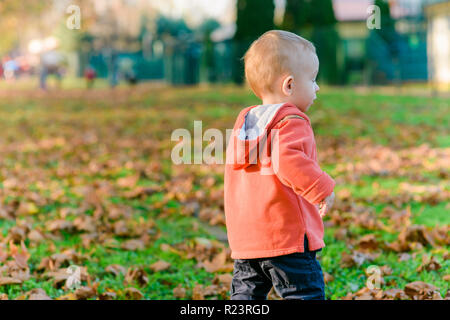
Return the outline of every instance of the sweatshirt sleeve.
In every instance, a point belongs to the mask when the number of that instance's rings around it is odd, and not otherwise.
[[[321,170],[317,162],[308,156],[305,151],[310,149],[313,142],[312,132],[306,120],[298,119],[291,119],[281,124],[278,130],[278,168],[274,170],[277,176],[283,184],[293,189],[295,193],[300,195],[313,204],[318,204],[326,197],[331,194],[335,186],[335,182],[328,174]],[[272,157],[276,156],[276,152],[272,153]],[[271,161],[277,161],[275,158]]]

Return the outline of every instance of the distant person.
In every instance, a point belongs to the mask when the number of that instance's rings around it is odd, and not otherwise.
[[[124,74],[125,79],[129,85],[133,85],[137,84],[137,78],[135,72],[132,70],[128,70],[127,72],[126,70],[125,76]]]
[[[335,181],[321,169],[317,161],[316,145],[310,120],[306,112],[316,98],[319,88],[316,82],[319,64],[315,48],[311,42],[295,34],[285,31],[273,30],[265,33],[252,44],[245,55],[245,75],[254,93],[262,100],[262,104],[248,107],[242,110],[236,120],[228,147],[224,179],[224,196],[226,224],[231,255],[234,260],[234,271],[231,286],[231,299],[266,299],[271,287],[281,297],[286,299],[325,300],[323,272],[315,254],[325,246],[323,239],[324,229],[322,218],[330,209],[334,200]],[[261,159],[261,153],[267,155]]]
[[[115,88],[118,84],[118,68],[117,63],[118,57],[117,53],[113,50],[109,49],[106,49],[106,55],[108,58],[108,79],[110,88]]]
[[[50,50],[41,54],[40,77],[40,88],[46,91],[47,87],[46,81],[49,75],[54,75],[57,79],[60,86],[62,78],[62,70],[64,58],[62,54],[54,50]]]
[[[6,80],[10,80],[10,81],[15,79],[18,71],[19,70],[19,66],[16,60],[9,57],[6,57],[4,62],[3,65],[3,74]]]
[[[97,74],[95,70],[92,66],[88,66],[85,70],[84,75],[84,77],[86,81],[86,86],[89,90],[90,89],[93,87],[95,79],[96,79],[97,75]]]
[[[135,72],[133,68],[134,64],[132,59],[128,58],[124,58],[120,60],[119,65],[119,69],[121,76],[128,84],[132,86],[136,84],[138,80]]]

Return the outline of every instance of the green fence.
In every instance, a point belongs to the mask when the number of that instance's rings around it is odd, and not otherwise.
[[[323,83],[340,84],[380,84],[427,80],[427,51],[426,30],[388,35],[387,40],[371,30],[366,38],[340,38],[334,30],[323,29],[311,34],[311,39],[314,44],[320,59],[319,81]],[[216,82],[225,83],[243,79],[243,65],[240,59],[248,47],[249,42],[242,44],[229,40],[207,44],[191,40],[185,41],[173,40],[168,43],[164,43],[161,54],[145,58],[142,52],[114,52],[114,58],[102,52],[92,52],[81,58],[82,68],[89,64],[94,67],[100,77],[108,77],[113,72],[121,73],[121,65],[125,65],[125,60],[139,80],[159,79],[175,85],[193,85],[203,82]],[[243,50],[238,50],[240,45]]]

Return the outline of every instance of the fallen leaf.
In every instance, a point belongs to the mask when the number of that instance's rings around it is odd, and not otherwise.
[[[386,300],[405,300],[409,298],[402,289],[389,289],[383,292],[383,299]]]
[[[25,202],[21,202],[18,209],[17,208],[16,214],[19,216],[30,215],[35,214],[40,211],[39,210],[37,206],[33,203]]]
[[[20,253],[18,249],[15,245],[14,245],[12,241],[10,241],[10,247],[11,255],[15,260],[17,264],[20,268],[24,269],[28,268],[28,266],[27,262],[30,256],[30,255],[27,250],[23,241],[21,243],[21,248]]]
[[[140,300],[143,298],[143,294],[137,289],[133,287],[129,287],[124,290],[126,298],[132,300]]]
[[[201,263],[201,264],[206,271],[211,273],[218,272],[228,272],[232,271],[234,266],[233,263],[226,263],[228,253],[224,250],[214,256],[215,257],[211,260],[206,260]]]
[[[0,277],[0,286],[4,285],[17,284],[21,284],[22,282],[22,280],[17,279],[10,277]]]
[[[74,223],[72,221],[68,221],[63,219],[56,219],[58,220],[53,220],[48,222],[46,225],[47,230],[51,232],[60,231],[73,232],[75,229]]]
[[[113,265],[108,265],[105,269],[106,272],[114,274],[115,276],[119,276],[121,274],[125,275],[127,272],[126,268],[123,266],[116,264],[111,264]]]
[[[94,297],[96,294],[96,290],[95,290],[92,288],[87,286],[84,286],[80,287],[74,291],[74,294],[77,300],[85,300]]]
[[[374,234],[369,234],[360,238],[358,242],[360,248],[364,250],[364,249],[371,250],[376,250],[378,247],[378,243]]]
[[[150,265],[150,269],[154,272],[158,272],[166,270],[170,268],[171,264],[165,261],[161,260],[160,260]]]
[[[139,174],[135,175],[129,176],[126,177],[120,178],[117,180],[117,185],[123,188],[129,188],[134,187],[137,183],[139,179]]]
[[[148,279],[147,273],[141,268],[129,268],[125,276],[125,285],[127,285],[131,284],[135,281],[137,281],[140,286],[144,286],[148,284],[149,280]]]
[[[33,289],[27,293],[29,297],[28,299],[31,300],[52,300],[46,293],[43,289],[39,288],[34,288],[36,289]]]
[[[229,287],[231,286],[232,278],[233,278],[232,274],[228,273],[224,274],[216,274],[212,282],[215,284],[219,284]]]
[[[139,239],[131,239],[126,241],[122,244],[122,248],[125,250],[129,250],[132,251],[141,250],[145,248],[145,245],[143,241]]]
[[[353,251],[351,255],[346,252],[341,253],[341,266],[344,267],[360,266],[367,261],[372,261],[379,256],[379,253],[377,253],[371,254],[358,251]]]
[[[192,300],[204,300],[205,298],[204,293],[204,289],[202,285],[200,284],[196,284],[193,289],[192,298]]]
[[[425,254],[423,257],[423,263],[417,268],[417,272],[421,272],[425,270],[428,271],[436,270],[434,271],[440,270],[441,266],[434,256],[431,256],[429,259]]]
[[[328,273],[327,272],[323,272],[323,275],[325,284],[326,284],[334,280],[334,277]]]
[[[113,300],[117,298],[117,294],[115,292],[109,291],[107,291],[99,295],[99,299],[102,300]]]
[[[434,240],[433,239],[429,233],[425,226],[419,225],[415,225],[405,228],[399,235],[399,241],[405,243],[412,242],[416,242],[420,243],[424,246],[431,245],[431,246],[435,246]]]
[[[43,234],[37,230],[34,229],[30,231],[27,236],[30,241],[38,243],[44,240],[45,240],[45,238]]]
[[[180,299],[184,299],[186,296],[186,289],[181,286],[181,284],[180,284],[175,288],[173,289],[173,293],[174,297]]]
[[[442,300],[442,298],[437,288],[433,285],[420,281],[417,281],[410,283],[405,286],[404,292],[414,300]]]

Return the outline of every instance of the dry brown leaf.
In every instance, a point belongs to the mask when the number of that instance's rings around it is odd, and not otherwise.
[[[117,298],[117,294],[115,292],[111,291],[107,291],[99,295],[99,300],[113,300]]]
[[[44,274],[45,277],[48,277],[53,278],[53,285],[56,287],[62,286],[70,276],[69,268],[62,268],[54,271],[50,271]],[[89,275],[86,267],[79,267],[80,269],[80,281],[86,281],[89,279]]]
[[[96,295],[96,291],[94,288],[86,286],[84,286],[77,288],[74,292],[74,294],[77,300],[85,300],[93,297]]]
[[[381,273],[383,276],[386,275],[390,275],[394,272],[393,271],[391,267],[387,265],[384,265],[380,267]]]
[[[145,272],[143,268],[129,268],[125,276],[124,284],[127,285],[131,284],[135,281],[137,281],[140,286],[144,286],[148,284],[149,280],[148,279],[147,273]]]
[[[215,284],[219,284],[229,287],[231,286],[232,278],[233,278],[232,274],[228,273],[224,273],[226,274],[216,274],[212,282]]]
[[[21,202],[16,212],[17,217],[18,216],[22,216],[36,214],[39,210],[35,204],[33,203],[25,202]]]
[[[350,254],[344,251],[341,255],[341,266],[344,267],[361,266],[364,262],[368,261],[372,261],[379,256],[379,253],[373,253],[371,254],[358,251],[354,251]]]
[[[125,250],[129,250],[132,251],[141,250],[145,248],[145,242],[140,239],[131,239],[126,241],[122,244],[122,248]]]
[[[38,243],[44,240],[45,240],[45,236],[40,232],[37,230],[34,229],[30,231],[27,236],[29,240],[33,242]]]
[[[424,262],[417,268],[417,272],[421,272],[425,270],[428,271],[436,270],[434,271],[436,271],[440,269],[441,267],[440,263],[438,262],[434,256],[429,257],[429,258],[425,255],[424,254],[422,261]]]
[[[180,299],[184,299],[186,296],[186,289],[181,286],[183,285],[179,284],[178,286],[173,289],[173,293],[174,297]]]
[[[140,300],[143,298],[143,294],[137,289],[133,287],[129,287],[124,290],[124,291],[126,298],[130,300]]]
[[[205,298],[204,293],[204,289],[202,285],[200,284],[196,284],[193,289],[192,298],[194,300],[204,300]]]
[[[267,296],[267,299],[270,300],[282,300],[282,299],[276,292],[274,288],[275,287],[272,287],[269,292]]]
[[[208,272],[214,273],[215,272],[228,272],[232,271],[234,267],[233,263],[227,263],[226,260],[227,262],[228,253],[224,250],[223,249],[220,253],[216,254],[212,260],[206,260],[201,263],[201,266]]]
[[[120,178],[117,180],[117,185],[123,188],[130,188],[135,186],[139,180],[139,174],[135,175],[129,176],[126,177]]]
[[[68,221],[63,219],[56,219],[58,220],[53,220],[46,223],[46,227],[48,231],[52,232],[59,231],[73,232],[75,229],[74,223],[72,221]]]
[[[113,225],[113,232],[118,236],[127,237],[125,236],[130,236],[131,231],[128,227],[126,221],[122,220],[117,220]]]
[[[20,253],[18,248],[14,245],[12,241],[10,241],[9,246],[10,244],[10,249],[11,255],[15,260],[16,264],[21,268],[24,269],[28,268],[28,266],[27,262],[30,256],[30,255],[27,250],[23,241],[21,243],[21,248]]]
[[[0,277],[0,286],[14,284],[21,284],[22,282],[23,281],[12,277]]]
[[[35,288],[28,292],[27,295],[30,297],[27,299],[32,300],[52,300],[46,293],[43,289],[39,288]]]
[[[433,285],[420,281],[417,281],[410,283],[405,286],[404,292],[414,300],[442,300],[442,298],[437,288]]]
[[[106,272],[114,274],[115,276],[119,276],[121,274],[125,275],[127,273],[127,269],[123,266],[116,264],[111,264],[113,265],[108,265],[105,269]]]
[[[323,275],[325,284],[330,282],[334,280],[334,277],[328,273],[327,272],[323,272]]]
[[[20,242],[25,240],[26,236],[27,229],[23,227],[17,226],[15,226],[11,228],[8,233],[9,239],[14,242]]]
[[[358,242],[360,248],[364,250],[376,250],[378,247],[378,243],[374,234],[369,234],[360,238]]]
[[[414,225],[406,228],[399,234],[399,241],[402,243],[406,243],[417,242],[423,245],[423,246],[432,245],[430,246],[435,246],[434,240],[433,239],[424,225]]]
[[[55,299],[58,300],[77,300],[77,299],[76,295],[72,292],[69,293],[61,296]]]
[[[389,289],[383,292],[383,300],[405,300],[409,299],[409,298],[402,289]]]
[[[161,260],[160,260],[150,265],[150,269],[154,272],[158,272],[166,270],[170,268],[171,266],[171,264],[165,261]]]

